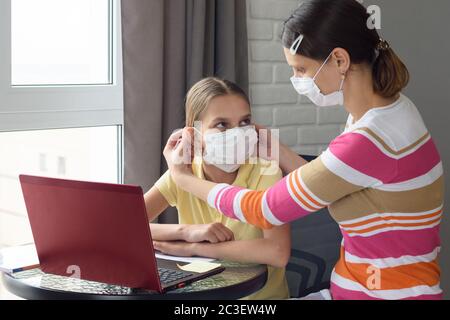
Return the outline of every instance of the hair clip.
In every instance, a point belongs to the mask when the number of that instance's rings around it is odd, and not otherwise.
[[[379,50],[388,50],[390,47],[389,43],[385,40],[381,38],[380,37],[379,42],[376,49]]]
[[[296,55],[299,47],[303,40],[304,36],[300,34],[298,38],[294,41],[290,49],[291,56],[292,55]]]

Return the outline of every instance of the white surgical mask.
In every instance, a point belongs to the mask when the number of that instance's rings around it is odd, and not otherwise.
[[[313,78],[307,77],[298,77],[292,76],[291,81],[295,89],[300,95],[304,95],[308,97],[314,104],[320,107],[326,107],[330,106],[343,105],[344,101],[343,90],[343,86],[345,78],[342,79],[339,90],[334,92],[327,95],[324,95],[316,84],[315,80],[317,76],[325,65],[331,56],[331,52],[330,54],[322,65],[316,73]]]
[[[207,164],[211,164],[228,173],[234,172],[252,156],[255,154],[258,140],[257,133],[253,126],[247,126],[245,127],[238,127],[221,132],[215,133],[205,134],[204,137],[205,148],[203,158]]]

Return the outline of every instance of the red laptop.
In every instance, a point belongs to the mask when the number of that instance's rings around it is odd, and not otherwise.
[[[174,261],[156,259],[141,186],[137,186],[77,181],[24,175],[19,175],[20,181],[38,255],[40,262],[40,267],[43,272],[65,276],[70,276],[74,270],[78,271],[81,279],[164,292],[168,290],[181,287],[189,283],[223,271],[223,266],[204,273],[190,273],[179,269]]]

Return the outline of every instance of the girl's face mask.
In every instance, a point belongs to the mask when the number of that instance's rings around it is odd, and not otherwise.
[[[343,105],[344,102],[343,89],[345,78],[343,78],[341,82],[339,91],[337,91],[327,95],[324,95],[316,84],[315,80],[322,69],[331,57],[331,52],[330,54],[322,65],[316,73],[313,78],[307,77],[298,77],[292,76],[291,81],[295,89],[300,95],[304,95],[308,97],[316,106],[323,107],[334,106],[339,105]]]
[[[252,156],[255,154],[258,140],[257,132],[253,126],[247,126],[245,127],[238,127],[221,132],[215,133],[205,134],[204,139],[205,147],[203,157],[206,163],[211,164],[228,173],[234,172]]]

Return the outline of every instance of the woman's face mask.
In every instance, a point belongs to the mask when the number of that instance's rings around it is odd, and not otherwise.
[[[247,126],[245,127],[238,127],[221,132],[215,133],[204,134],[204,143],[205,145],[203,157],[206,163],[211,164],[228,173],[234,172],[252,156],[255,154],[258,140],[257,132],[253,126]]]
[[[315,74],[313,78],[307,77],[298,77],[292,76],[291,81],[295,89],[300,95],[304,95],[308,97],[314,104],[320,107],[326,107],[330,106],[343,105],[344,101],[343,90],[343,86],[345,78],[343,78],[341,82],[339,91],[337,91],[327,95],[324,95],[316,84],[315,80],[320,72],[328,61],[331,56],[331,52],[330,54],[322,65]]]

